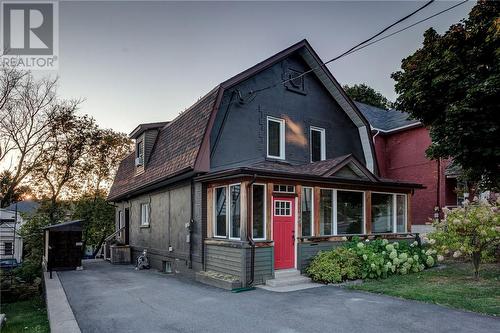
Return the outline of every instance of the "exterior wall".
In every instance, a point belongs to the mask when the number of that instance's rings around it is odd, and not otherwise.
[[[163,270],[163,261],[173,262],[175,270],[182,271],[189,267],[190,254],[190,246],[192,253],[192,265],[195,270],[200,270],[202,261],[201,224],[201,203],[196,201],[197,196],[196,188],[202,185],[194,183],[193,188],[189,182],[153,193],[140,196],[117,204],[116,211],[116,223],[118,229],[118,211],[129,208],[129,241],[132,248],[132,258],[134,262],[144,249],[147,249],[150,262],[153,268]],[[150,226],[140,226],[140,208],[142,203],[150,203]],[[193,230],[191,239],[189,239],[189,231],[186,226],[191,220],[193,215]],[[191,197],[193,191],[195,199],[195,205],[191,208]]]
[[[364,155],[358,129],[329,93],[314,75],[305,75],[305,94],[290,91],[282,85],[258,93],[247,101],[239,102],[238,91],[244,96],[251,91],[283,80],[286,71],[290,68],[300,71],[308,69],[305,63],[296,55],[274,65],[230,90],[225,92],[210,136],[211,152],[211,170],[252,164],[266,159],[267,151],[267,116],[285,119],[286,123],[286,134],[285,155],[287,162],[298,164],[310,163],[309,131],[310,125],[326,129],[326,158],[329,159],[351,153],[364,163]]]
[[[412,200],[413,209],[412,214],[413,224],[418,224],[422,225],[427,223],[434,217],[434,208],[437,206],[443,207],[452,201],[456,201],[456,194],[454,194],[453,189],[446,189],[446,178],[444,172],[449,161],[445,160],[438,161],[427,159],[425,152],[431,143],[431,140],[427,129],[423,127],[419,127],[387,135],[378,134],[375,138],[375,146],[381,177],[398,180],[413,182],[424,185],[426,189],[416,190]]]
[[[9,259],[13,258],[17,260],[18,263],[22,262],[23,250],[23,239],[18,235],[14,236],[13,227],[14,229],[14,223],[7,222],[0,224],[0,259]],[[16,216],[15,211],[12,211],[4,209],[0,209],[0,219],[7,220],[13,220]],[[17,215],[16,231],[19,232],[21,226],[24,222],[19,212]],[[12,247],[14,255],[9,254],[5,254],[5,242],[12,243]]]

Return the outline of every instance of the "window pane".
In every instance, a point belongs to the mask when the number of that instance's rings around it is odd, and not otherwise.
[[[386,194],[372,193],[372,233],[387,233],[393,231],[392,224],[393,226],[393,194]]]
[[[13,253],[13,249],[12,242],[5,242],[4,245],[4,254],[7,255],[12,255]]]
[[[231,238],[240,238],[240,185],[234,185],[230,186],[231,200],[230,218],[231,228]]]
[[[333,194],[332,190],[326,190],[322,189],[320,192],[320,235],[333,235],[333,228],[332,221],[333,213],[332,206]]]
[[[227,236],[226,229],[226,188],[216,188],[216,198],[215,205],[216,212],[216,217],[215,236]]]
[[[397,232],[406,232],[406,196],[402,195],[397,195],[397,199],[396,197],[397,203]]]
[[[281,155],[280,152],[280,131],[281,125],[279,122],[273,121],[268,121],[268,153],[270,156],[274,156],[278,157]]]
[[[147,225],[149,222],[149,204],[141,204],[141,224],[143,225]]]
[[[337,234],[361,234],[363,229],[363,192],[337,191]]]
[[[311,158],[312,162],[319,161],[321,160],[321,132],[316,130],[311,130]]]
[[[264,232],[265,226],[264,227],[265,219],[265,185],[253,185],[253,238],[265,238]]]
[[[302,233],[302,236],[312,236],[312,188],[304,188],[302,189],[301,208]]]

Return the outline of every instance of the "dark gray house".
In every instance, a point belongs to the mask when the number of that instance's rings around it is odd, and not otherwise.
[[[146,247],[153,267],[161,270],[171,266],[177,271],[206,272],[232,280],[243,286],[262,283],[273,277],[276,270],[285,269],[303,270],[316,252],[336,245],[351,236],[405,238],[411,231],[410,197],[419,185],[380,178],[369,124],[316,54],[307,41],[303,40],[219,85],[172,121],[139,125],[131,134],[136,143],[136,151],[122,161],[108,199],[117,205],[117,228],[124,227],[134,258]]]

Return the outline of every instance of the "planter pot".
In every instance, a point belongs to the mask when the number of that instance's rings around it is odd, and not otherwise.
[[[110,260],[112,264],[130,264],[131,262],[131,249],[129,245],[114,245],[110,246]]]

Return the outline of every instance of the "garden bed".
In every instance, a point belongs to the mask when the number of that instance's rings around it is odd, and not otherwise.
[[[485,264],[481,266],[480,276],[477,281],[473,275],[473,267],[470,262],[464,263],[448,262],[442,266],[407,275],[393,275],[386,279],[372,280],[365,280],[363,284],[347,286],[351,289],[361,290],[442,305],[459,309],[500,316],[500,264]]]

